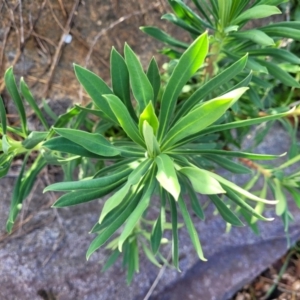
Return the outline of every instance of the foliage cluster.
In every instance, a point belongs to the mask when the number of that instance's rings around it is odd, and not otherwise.
[[[64,193],[52,206],[61,207],[81,204],[107,196],[97,222],[90,232],[97,234],[87,252],[87,258],[104,244],[113,251],[103,269],[109,268],[123,253],[123,264],[128,270],[128,283],[139,269],[140,250],[157,266],[167,261],[161,250],[161,243],[172,243],[172,264],[179,270],[179,248],[178,229],[184,225],[178,221],[181,215],[199,259],[206,260],[191,215],[191,211],[203,221],[205,213],[197,195],[206,195],[228,225],[243,226],[245,222],[257,233],[257,220],[271,221],[262,215],[266,204],[276,204],[276,213],[283,218],[287,230],[292,217],[288,209],[286,192],[290,193],[300,208],[299,179],[300,170],[285,175],[284,169],[300,161],[300,155],[296,138],[299,109],[291,108],[296,90],[299,86],[297,73],[292,72],[300,63],[299,57],[289,49],[286,39],[298,41],[300,36],[300,22],[294,21],[273,23],[259,28],[244,29],[248,21],[281,13],[277,6],[287,1],[280,0],[262,0],[258,1],[238,0],[193,0],[194,10],[180,0],[168,0],[174,14],[165,14],[163,18],[187,31],[194,40],[189,44],[178,40],[157,28],[143,27],[143,31],[164,42],[168,47],[161,51],[170,57],[166,72],[161,72],[154,58],[150,62],[146,71],[132,49],[126,43],[123,56],[113,47],[110,58],[111,72],[111,87],[95,74],[84,68],[74,64],[75,75],[92,100],[87,106],[76,105],[55,119],[54,125],[50,126],[23,79],[18,87],[11,67],[4,77],[7,90],[17,109],[20,119],[20,126],[9,126],[4,103],[0,97],[0,177],[4,177],[10,169],[12,161],[17,157],[23,157],[23,165],[14,187],[6,231],[11,232],[23,202],[29,194],[36,178],[43,168],[52,164],[61,166],[66,180],[46,187],[45,191],[59,191]],[[265,123],[264,130],[256,136],[256,144],[262,141],[275,120],[280,120],[292,137],[292,143],[286,162],[276,167],[265,166],[253,161],[276,159],[278,155],[257,154],[233,149],[240,148],[244,137],[254,124]],[[219,166],[235,174],[252,174],[251,180],[242,188],[214,172]],[[29,131],[24,102],[34,111],[44,129],[40,131]],[[261,176],[265,179],[263,188],[257,192],[250,192]],[[266,200],[268,188],[276,200]],[[171,241],[166,240],[165,230],[171,230]],[[283,87],[283,91],[278,98],[278,86]],[[45,113],[49,112],[49,107],[44,106]]]

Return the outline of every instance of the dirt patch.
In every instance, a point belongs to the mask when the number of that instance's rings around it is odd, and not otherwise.
[[[76,103],[89,100],[85,94],[81,94],[80,88],[74,74],[72,64],[76,63],[87,67],[101,76],[104,80],[109,81],[109,57],[112,45],[121,52],[126,41],[138,54],[146,64],[154,54],[161,64],[164,59],[163,56],[157,54],[158,44],[139,30],[139,26],[146,25],[154,25],[163,28],[169,27],[167,23],[160,20],[161,15],[168,10],[164,1],[149,2],[145,0],[136,1],[96,0],[87,0],[83,1],[75,0],[28,0],[22,1],[16,0],[8,1],[4,0],[0,6],[0,79],[0,94],[4,90],[3,75],[6,68],[12,65],[17,76],[23,76],[28,83],[37,99],[48,98],[53,100],[67,98]],[[174,28],[175,34],[178,29]]]

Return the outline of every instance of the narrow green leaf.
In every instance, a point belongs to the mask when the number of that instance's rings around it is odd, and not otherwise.
[[[121,253],[118,249],[115,249],[109,257],[101,270],[101,272],[105,272],[107,270],[116,262],[119,257]]]
[[[250,8],[242,13],[235,19],[230,23],[233,24],[239,24],[245,21],[256,19],[264,18],[277,14],[281,14],[281,12],[276,6],[264,5],[257,5]]]
[[[151,60],[147,70],[147,75],[148,79],[151,84],[153,89],[154,97],[152,101],[154,106],[157,100],[157,99],[161,84],[161,80],[160,73],[157,63],[154,57]]]
[[[264,4],[268,5],[272,5],[277,6],[277,5],[285,3],[289,1],[290,0],[260,0],[262,1],[258,1],[259,6],[260,5]]]
[[[236,194],[234,190],[228,187],[229,186],[222,185],[225,191],[226,191],[226,195],[229,199],[235,203],[240,207],[252,215],[261,220],[266,221],[271,221],[275,219],[273,218],[268,218],[264,217],[259,213],[252,207],[243,199]]]
[[[137,120],[137,117],[133,108],[130,95],[130,87],[129,74],[127,66],[123,58],[115,48],[113,47],[111,51],[110,61],[111,69],[111,78],[113,91],[116,96],[121,99],[127,108],[130,114],[133,119]]]
[[[202,194],[214,194],[225,193],[225,192],[218,181],[207,173],[207,171],[205,170],[200,169],[196,167],[184,167],[179,170],[179,171],[187,177],[190,181],[195,191]]]
[[[161,100],[161,108],[159,118],[158,140],[161,141],[163,138],[166,132],[176,105],[177,99],[183,87],[186,83],[189,78],[196,72],[203,63],[208,51],[208,38],[207,33],[204,33],[195,40],[183,54],[180,58],[167,84]]]
[[[124,179],[133,171],[129,168],[125,168],[118,171],[120,172],[115,171],[112,175],[110,175],[103,177],[83,180],[79,181],[61,182],[52,184],[46,187],[43,192],[52,191],[61,191],[84,190],[89,190],[93,189],[104,188],[121,180],[122,179],[126,180]]]
[[[32,131],[25,140],[22,141],[22,145],[27,149],[31,149],[33,148],[44,140],[45,140],[48,135],[48,132],[44,132]]]
[[[158,254],[157,253],[161,244],[162,234],[163,234],[162,219],[161,212],[158,218],[155,222],[152,229],[151,238],[150,240],[151,244],[151,248],[154,254]]]
[[[0,178],[6,176],[10,168],[12,160],[13,160],[13,155],[1,154],[0,157]]]
[[[43,169],[46,165],[47,164],[45,159],[40,155],[35,159],[33,163],[23,176],[21,186],[19,191],[19,195],[21,195],[20,202],[23,202],[24,199],[27,198],[31,191],[38,175]]]
[[[163,235],[163,233],[166,221],[165,209],[167,194],[165,190],[161,188],[160,189],[160,201],[161,199],[160,213],[158,219],[154,222],[150,238],[151,246],[152,250],[154,254],[158,253],[158,251],[160,247]]]
[[[245,174],[253,172],[248,168],[243,165],[236,163],[231,160],[221,157],[214,155],[204,155],[204,157],[216,163],[223,168],[228,170],[233,173],[238,174]]]
[[[143,26],[139,28],[145,33],[153,37],[158,40],[167,44],[168,45],[184,49],[187,49],[189,46],[189,44],[182,42],[178,40],[167,34],[167,33],[156,27],[148,26]]]
[[[167,20],[177,26],[180,27],[185,30],[192,34],[197,35],[197,36],[201,34],[201,31],[193,26],[190,25],[186,22],[180,18],[179,18],[173,14],[169,13],[168,14],[164,14],[161,18]]]
[[[278,48],[267,48],[265,49],[254,49],[249,51],[249,55],[252,56],[256,57],[261,56],[270,56],[283,61],[284,62],[289,62],[293,64],[300,64],[300,58],[291,52],[287,50]]]
[[[296,40],[294,41],[299,41],[300,39],[299,33],[300,35],[300,29],[299,22],[286,22],[282,23],[277,23],[273,24],[278,26],[267,26],[260,28],[262,31],[269,35],[282,38],[290,38]],[[293,26],[293,24],[289,24],[292,23],[297,24],[296,26]],[[287,27],[290,25],[288,24],[292,25],[291,27]]]
[[[226,205],[217,195],[209,195],[209,197],[214,204],[218,210],[223,219],[227,222],[235,226],[244,226],[244,225],[241,221]]]
[[[72,108],[65,113],[60,115],[57,117],[53,126],[54,127],[60,128],[65,126],[67,124],[72,120],[75,119],[73,118],[79,114],[80,114],[81,110],[77,107],[76,106]]]
[[[79,130],[64,128],[54,128],[55,132],[56,132],[63,137],[81,146],[91,152],[100,155],[106,156],[108,157],[115,156],[120,154],[119,150],[117,149],[107,140],[101,135],[96,133],[91,133]]]
[[[258,59],[259,63],[263,65],[267,68],[269,73],[279,80],[284,84],[288,86],[295,87],[300,87],[300,84],[288,73],[282,69],[278,66],[272,63]]]
[[[112,121],[116,122],[116,119],[107,102],[102,95],[112,94],[113,92],[111,90],[103,80],[95,74],[88,70],[78,65],[74,64],[74,69],[76,76],[78,80],[92,99],[95,105],[109,117]]]
[[[143,133],[143,125],[144,121],[147,121],[148,123],[153,129],[155,136],[159,125],[158,119],[155,113],[155,111],[152,102],[150,101],[141,114],[139,118],[139,130],[142,135]]]
[[[226,2],[222,0],[218,0],[218,5],[219,21],[221,25],[223,28],[227,27],[227,26],[229,22],[229,18],[232,5],[232,0],[227,0]]]
[[[192,221],[187,209],[185,203],[182,198],[183,197],[179,197],[178,202],[183,218],[185,223],[192,242],[195,249],[200,259],[204,261],[208,261],[204,257],[202,249],[197,232]]]
[[[176,268],[179,272],[180,271],[179,266],[179,256],[178,252],[179,248],[178,244],[178,220],[176,203],[174,200],[167,195],[167,198],[169,202],[171,210],[172,230],[172,256],[173,264]]]
[[[177,114],[175,120],[177,120],[188,112],[197,104],[213,91],[229,81],[242,71],[245,67],[248,59],[248,55],[245,55],[229,67],[203,85],[194,92],[184,103]]]
[[[142,247],[144,252],[146,256],[149,260],[152,263],[156,266],[160,268],[163,267],[159,263],[155,257],[155,256],[149,248],[144,244],[142,244]]]
[[[6,228],[7,232],[11,233],[13,226],[18,214],[22,207],[21,200],[23,196],[20,192],[23,176],[29,155],[28,153],[24,158],[22,166],[14,186],[11,201],[8,219],[6,224]]]
[[[141,194],[140,192],[138,193],[130,196],[130,200],[128,205],[122,212],[115,220],[115,221],[101,232],[92,242],[89,247],[87,251],[86,257],[88,260],[90,256],[107,241],[126,220],[130,215],[135,208],[138,203],[140,199]]]
[[[230,35],[236,38],[238,38],[244,40],[250,40],[260,45],[265,46],[271,46],[275,44],[273,39],[266,34],[265,32],[255,29],[251,29],[249,30],[236,32],[232,32]]]
[[[131,214],[126,222],[124,229],[121,235],[120,234],[118,245],[119,251],[122,251],[122,247],[127,238],[128,238],[133,231],[136,225],[140,219],[147,208],[148,208],[151,197],[155,188],[155,177],[153,176],[147,181],[145,181],[145,186],[148,186],[147,187],[141,199],[135,209]]]
[[[2,99],[0,94],[0,118],[2,130],[3,134],[6,135],[7,129],[7,125],[6,112],[3,100]]]
[[[106,200],[100,215],[99,221],[100,225],[106,215],[113,209],[118,206],[127,195],[128,194],[131,187],[131,185],[127,184],[126,184],[116,192],[108,199]]]
[[[109,212],[103,220],[101,224],[98,222],[94,225],[90,233],[98,233],[100,234],[102,230],[114,223],[115,219],[119,217],[119,216],[127,206],[128,205],[131,198],[129,196],[126,200],[126,197],[119,205]],[[118,239],[116,239],[115,247],[117,247],[117,245]]]
[[[180,186],[176,173],[172,159],[167,155],[165,154],[160,154],[160,155],[156,157],[155,161],[158,167],[158,169],[156,177],[162,187],[172,195],[176,201],[177,201],[180,194]]]
[[[286,116],[287,115],[292,113],[295,109],[295,108],[292,109],[286,112],[276,114],[258,118],[253,118],[246,120],[236,121],[225,124],[217,125],[212,126],[206,129],[201,132],[202,135],[230,129],[244,127],[262,123],[268,121],[279,119]]]
[[[7,138],[7,136],[5,133],[2,137],[1,144],[2,142],[2,151],[6,154],[8,154],[11,147],[11,144],[9,142]]]
[[[151,84],[147,76],[144,71],[142,66],[139,60],[136,55],[129,46],[125,44],[124,52],[125,56],[125,60],[128,67],[129,74],[130,78],[130,82],[133,94],[135,98],[139,105],[139,112],[143,111],[149,102],[149,101],[153,101],[154,97],[153,89]]]
[[[298,192],[299,191],[290,187],[286,187],[285,185],[285,187],[292,196],[298,208],[300,208],[300,193]]]
[[[148,152],[149,157],[156,157],[160,152],[160,148],[156,138],[154,134],[153,129],[148,123],[145,119],[143,126],[143,134],[147,149],[147,154]]]
[[[126,133],[130,139],[131,139],[136,143],[142,146],[143,147],[145,147],[145,144],[139,132],[138,128],[136,124],[131,117],[127,109],[123,103],[119,98],[114,95],[106,95],[104,96],[117,119],[119,124]]]
[[[43,147],[55,151],[77,155],[84,157],[98,158],[102,158],[99,155],[89,151],[87,149],[68,139],[60,136],[61,137],[56,137],[52,138],[44,143],[43,142]]]
[[[245,92],[248,88],[243,87],[236,90],[234,90],[224,95],[214,99],[206,102],[197,106],[190,112],[185,116],[178,120],[177,122],[170,130],[167,134],[163,142],[162,149],[166,149],[182,139],[201,131],[220,118],[230,106],[234,104]]]
[[[240,194],[249,199],[254,201],[258,201],[269,204],[275,204],[279,201],[275,200],[269,200],[263,199],[247,191],[233,183],[218,175],[212,172],[206,170],[202,170],[207,173],[217,180],[217,181],[224,186],[226,186],[239,194]]]
[[[103,208],[99,219],[99,223],[101,223],[107,214],[113,209],[118,206],[128,193],[130,188],[135,185],[139,183],[143,178],[146,173],[149,169],[152,162],[151,160],[146,160],[141,163],[132,171],[128,177],[126,184],[118,191],[107,200],[106,201]]]
[[[206,219],[202,208],[199,202],[199,200],[196,194],[194,189],[189,185],[191,184],[187,184],[185,187],[187,188],[189,197],[190,199],[192,208],[195,214],[202,220]]]
[[[279,217],[280,216],[286,211],[287,207],[287,201],[286,197],[283,192],[282,187],[279,180],[275,178],[273,181],[274,183],[274,188],[273,186],[274,192],[274,196],[278,201],[278,203],[276,205],[276,213]]]
[[[34,111],[36,115],[39,119],[43,125],[45,129],[49,129],[49,127],[48,123],[42,113],[36,102],[33,97],[28,87],[23,78],[24,77],[21,77],[20,84],[20,89],[22,94],[24,98],[29,104]]]
[[[210,23],[205,21],[183,2],[184,1],[178,0],[171,0],[173,1],[169,1],[174,11],[179,18],[185,23],[190,25],[199,30],[201,30],[202,31],[197,33],[194,35],[199,36],[206,28],[215,29],[210,24]]]
[[[13,72],[13,67],[10,67],[5,73],[4,78],[6,87],[13,101],[17,108],[20,118],[22,129],[24,134],[27,135],[28,130],[27,125],[25,109],[24,108],[21,97],[18,90]]]
[[[53,207],[64,207],[76,205],[88,202],[94,200],[95,200],[108,194],[118,187],[119,186],[124,183],[125,179],[122,179],[117,182],[113,182],[115,183],[109,185],[102,188],[95,189],[91,190],[85,190],[73,191],[63,195],[53,204]]]

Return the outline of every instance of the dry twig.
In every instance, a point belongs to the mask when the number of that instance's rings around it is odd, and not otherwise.
[[[48,73],[48,76],[45,88],[44,87],[43,95],[46,99],[48,93],[52,78],[53,78],[54,72],[55,69],[59,60],[61,54],[61,50],[64,43],[65,37],[66,35],[70,33],[70,26],[75,12],[79,4],[80,0],[75,0],[74,4],[70,13],[67,21],[64,28],[58,45],[56,49],[50,69]]]

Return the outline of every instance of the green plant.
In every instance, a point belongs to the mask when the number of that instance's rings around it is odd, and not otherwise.
[[[276,0],[272,1],[264,0],[251,1],[245,0],[232,0],[228,1],[218,0],[192,0],[195,9],[190,8],[183,0],[168,0],[173,12],[163,15],[162,18],[186,31],[194,39],[207,30],[210,35],[210,47],[207,59],[200,72],[190,86],[198,82],[202,83],[218,74],[232,63],[248,53],[249,56],[245,70],[239,74],[231,84],[231,86],[247,78],[249,71],[253,71],[252,79],[249,85],[249,90],[245,94],[239,106],[235,105],[235,112],[249,116],[257,116],[260,110],[279,106],[282,99],[278,101],[276,86],[279,82],[288,87],[299,87],[299,83],[289,73],[290,69],[281,67],[281,63],[289,63],[295,65],[300,65],[299,57],[290,52],[286,42],[282,39],[287,38],[299,41],[300,33],[300,23],[295,21],[287,22],[276,22],[256,28],[255,26],[250,29],[244,26],[255,19],[260,19],[282,13],[276,6],[288,0]],[[140,30],[161,41],[168,46],[160,51],[173,59],[179,58],[183,50],[187,48],[188,44],[178,40],[157,27],[145,26]]]
[[[9,168],[9,163],[15,156],[25,155],[24,163],[15,187],[7,229],[11,230],[23,200],[28,194],[35,176],[47,164],[69,164],[85,158],[102,162],[95,173],[78,181],[70,181],[52,184],[44,190],[67,192],[55,202],[54,207],[62,207],[84,203],[110,194],[103,207],[98,223],[93,227],[92,232],[98,234],[87,251],[87,258],[113,236],[120,227],[124,225],[121,233],[109,243],[109,247],[114,251],[105,268],[111,265],[123,251],[125,264],[128,268],[128,282],[131,281],[134,271],[138,271],[139,245],[151,261],[158,265],[155,255],[162,257],[159,251],[165,229],[172,229],[172,259],[174,266],[178,269],[178,208],[182,215],[194,246],[200,258],[205,260],[196,231],[191,219],[183,195],[188,194],[194,211],[201,219],[205,216],[197,198],[198,193],[208,195],[226,222],[238,226],[243,225],[242,221],[224,203],[219,196],[225,193],[231,202],[257,218],[263,220],[269,220],[252,208],[247,199],[264,203],[277,203],[259,197],[238,186],[207,169],[207,163],[218,164],[234,173],[247,173],[252,171],[242,165],[234,162],[229,158],[236,157],[248,159],[275,159],[275,155],[264,155],[222,150],[218,144],[213,142],[216,132],[246,126],[280,118],[288,113],[285,113],[219,125],[226,115],[226,111],[246,92],[247,87],[239,87],[214,99],[204,102],[196,95],[205,93],[208,85],[211,90],[217,87],[218,81],[208,82],[197,90],[184,104],[177,106],[177,99],[185,83],[202,65],[206,57],[208,49],[208,37],[206,33],[196,39],[181,56],[162,94],[159,108],[155,110],[160,84],[160,76],[156,61],[152,59],[145,74],[137,57],[127,44],[124,49],[125,60],[114,48],[111,53],[111,61],[112,89],[107,86],[102,79],[82,67],[75,65],[75,72],[78,79],[94,102],[87,107],[77,106],[64,115],[59,117],[53,127],[44,132],[28,132],[23,105],[10,68],[7,72],[5,79],[8,90],[18,109],[21,119],[21,129],[6,126],[5,108],[1,102],[2,164],[2,177]],[[89,113],[101,117],[101,124],[105,121],[105,128],[116,127],[123,135],[106,139],[96,123],[91,132],[75,129],[82,125],[80,118],[82,113]],[[227,80],[236,76],[237,70],[242,71],[248,58],[244,57],[219,76],[222,81],[225,75]],[[21,94],[35,110],[47,130],[47,124],[29,93],[23,80],[21,80]],[[156,193],[159,197],[159,213],[155,220],[147,220],[147,211],[151,206],[151,199]],[[25,174],[27,159],[33,151],[39,151],[38,157]],[[166,220],[166,208],[171,210],[171,220]],[[130,89],[136,102],[131,102]],[[23,139],[23,141],[14,141],[13,136]],[[68,124],[73,128],[64,128]]]
[[[299,160],[295,129],[284,117],[293,117],[297,121],[298,109],[290,109],[286,106],[251,113],[251,106],[244,102],[254,88],[251,79],[256,84],[260,79],[260,73],[249,70],[258,62],[257,57],[248,56],[241,41],[234,32],[249,19],[249,11],[242,12],[248,1],[231,1],[229,6],[223,7],[223,2],[211,0],[213,11],[202,1],[193,1],[198,8],[204,6],[216,21],[221,16],[214,37],[203,31],[205,26],[213,30],[211,20],[201,20],[180,1],[170,1],[173,8],[183,19],[175,24],[191,31],[191,27],[196,26],[198,30],[191,45],[185,45],[183,52],[177,55],[173,50],[167,53],[176,55],[176,61],[169,62],[169,72],[161,74],[154,58],[150,61],[146,73],[136,55],[127,44],[124,48],[124,57],[113,48],[111,52],[111,88],[95,74],[75,64],[74,69],[78,80],[93,101],[84,107],[76,105],[61,116],[53,116],[55,123],[50,127],[22,78],[18,89],[11,67],[5,74],[5,85],[20,115],[20,126],[8,126],[5,105],[0,98],[0,178],[6,175],[14,158],[23,157],[23,165],[14,187],[6,230],[11,232],[23,202],[30,192],[37,176],[44,167],[53,164],[61,166],[65,176],[63,181],[46,187],[45,191],[59,191],[65,193],[52,205],[57,208],[81,204],[107,196],[98,221],[90,232],[97,234],[87,252],[87,258],[106,243],[112,254],[102,269],[108,269],[123,253],[123,264],[128,270],[127,282],[131,281],[135,272],[139,270],[139,255],[141,249],[151,262],[158,266],[161,262],[168,263],[160,248],[162,243],[169,243],[164,234],[164,230],[171,230],[172,263],[179,270],[179,259],[178,230],[183,224],[178,222],[181,214],[193,245],[200,259],[205,260],[197,233],[190,215],[192,210],[200,219],[204,219],[204,212],[197,194],[207,195],[225,221],[230,225],[243,226],[243,219],[255,232],[257,220],[272,220],[262,215],[265,203],[276,204],[277,214],[282,215],[287,227],[290,215],[283,189],[292,194],[299,205],[299,196],[298,170],[286,176],[281,170]],[[251,125],[281,119],[294,139],[287,162],[280,166],[271,168],[252,161],[276,159],[276,155],[257,154],[227,149],[230,144],[239,145]],[[213,172],[217,166],[237,174],[249,173],[255,175],[243,188]],[[32,131],[28,129],[23,99],[27,101],[44,127],[43,131]],[[250,192],[261,175],[266,183],[260,192]],[[267,183],[278,201],[266,200]],[[282,82],[298,84],[292,76],[288,75]],[[294,56],[278,49],[270,53],[284,54],[291,60]],[[256,138],[257,143],[263,139],[267,130],[263,130]],[[255,1],[256,11],[259,4],[266,5],[265,1]],[[233,130],[239,137],[235,142],[232,136]],[[44,104],[45,111],[53,115],[49,107]],[[268,1],[269,4],[278,4],[284,1]],[[202,23],[202,31],[195,21]],[[186,86],[193,86],[185,93]],[[279,12],[273,7],[270,12]],[[170,210],[170,219],[165,212]],[[274,86],[274,80],[267,83]],[[231,49],[228,56],[225,50]],[[262,88],[268,85],[263,81]],[[253,200],[258,204],[253,207]]]

